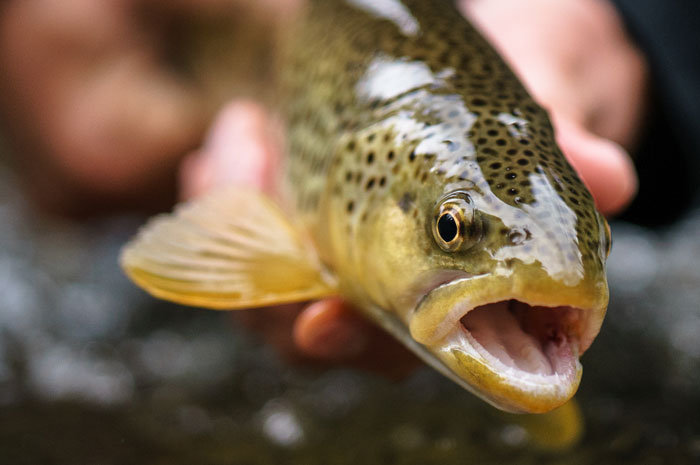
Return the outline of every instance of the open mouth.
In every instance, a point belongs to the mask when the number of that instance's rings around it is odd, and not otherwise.
[[[423,296],[408,320],[411,337],[431,354],[424,359],[462,386],[499,408],[513,412],[546,412],[561,405],[574,395],[580,381],[583,370],[578,358],[590,345],[600,330],[607,305],[607,286],[603,285],[572,287],[549,281],[524,285],[507,277],[486,275],[457,278],[433,288]]]
[[[574,378],[577,371],[580,340],[579,336],[582,320],[582,310],[570,307],[554,307],[532,306],[516,300],[509,300],[479,306],[467,312],[460,320],[460,331],[476,352],[500,372],[532,382],[540,381],[547,382],[545,378],[557,376],[566,379]]]

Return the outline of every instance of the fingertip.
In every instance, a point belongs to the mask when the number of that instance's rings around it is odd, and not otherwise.
[[[558,117],[555,121],[557,129],[557,140],[564,153],[571,164],[576,170],[594,197],[597,207],[604,215],[613,215],[622,211],[632,200],[636,194],[638,187],[638,182],[635,167],[630,157],[624,148],[612,141],[596,136],[580,126]]]
[[[261,190],[270,190],[274,176],[274,171],[280,157],[278,136],[274,132],[276,123],[263,107],[254,102],[241,100],[230,103],[221,111],[212,125],[202,148],[187,159],[181,168],[181,190],[184,197],[195,195],[224,185],[239,185],[252,187]]]
[[[638,190],[638,180],[635,167],[631,159],[626,150],[619,145],[611,141],[601,139],[601,145],[600,156],[606,159],[606,163],[603,168],[611,173],[611,179],[613,182],[608,191],[601,199],[600,209],[603,214],[608,215],[614,215],[619,213],[627,207],[635,197]],[[610,155],[606,157],[603,155],[606,150]],[[604,143],[608,147],[601,147]]]
[[[367,347],[366,325],[341,299],[327,299],[312,303],[302,311],[295,321],[293,329],[293,337],[296,345],[307,355],[313,358],[330,361],[346,360],[360,355]]]
[[[258,104],[249,100],[234,100],[222,108],[213,123],[205,141],[205,146],[215,151],[220,152],[230,148],[233,137],[248,132],[260,132],[260,128],[264,126],[266,119],[266,114],[264,109]]]

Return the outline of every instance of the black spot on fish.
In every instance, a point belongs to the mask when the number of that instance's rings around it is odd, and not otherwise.
[[[413,194],[407,192],[402,195],[402,196],[398,202],[398,205],[403,212],[406,213],[410,210],[413,204],[415,197]]]

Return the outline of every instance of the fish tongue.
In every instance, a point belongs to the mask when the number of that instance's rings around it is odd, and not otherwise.
[[[530,334],[537,340],[551,365],[554,373],[570,375],[576,372],[578,359],[578,340],[576,328],[579,323],[580,313],[577,309],[566,307],[552,307],[532,306],[513,300],[510,309],[512,314],[516,317],[525,333]]]
[[[555,339],[544,342],[544,352],[551,363],[555,373],[567,377],[576,373],[576,366],[578,359],[578,348],[576,342],[569,339],[567,336],[561,335]]]
[[[483,348],[505,365],[529,373],[550,375],[556,370],[550,362],[551,358],[546,355],[538,339],[522,329],[518,320],[510,310],[510,302],[505,301],[478,307],[468,313],[462,320],[463,325]],[[552,356],[558,356],[561,351],[561,348],[553,348]]]

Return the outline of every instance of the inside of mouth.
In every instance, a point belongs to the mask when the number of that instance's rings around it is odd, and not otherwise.
[[[534,375],[568,375],[575,372],[578,359],[578,329],[581,318],[581,310],[570,307],[547,307],[533,306],[514,300],[509,300],[476,307],[460,319],[463,328],[477,345],[477,349],[488,358],[495,359],[507,367]]]

